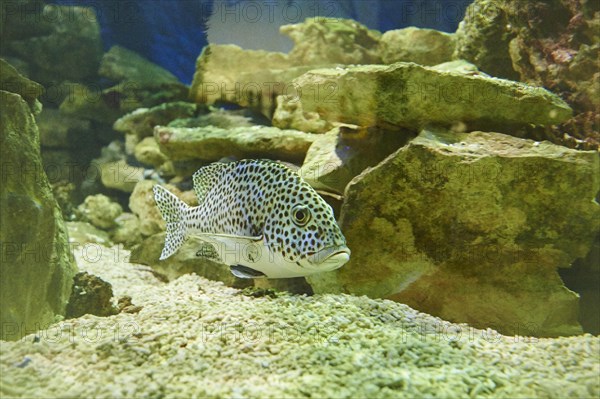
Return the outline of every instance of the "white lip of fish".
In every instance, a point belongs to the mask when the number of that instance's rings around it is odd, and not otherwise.
[[[301,277],[309,275],[338,269],[350,259],[350,251],[345,245],[327,247],[317,252],[307,255],[308,264],[303,265],[285,260],[279,253],[270,251],[262,236],[252,237],[246,237],[224,234],[195,233],[191,234],[202,240],[213,244],[222,261],[227,264],[233,265],[232,270],[233,274],[242,278],[254,278],[258,277],[236,270],[236,266],[241,266],[263,274],[266,278],[280,278]]]
[[[308,258],[312,266],[315,265],[322,271],[330,271],[338,268],[349,261],[351,252],[349,248],[344,245],[339,246],[331,246],[309,254]]]

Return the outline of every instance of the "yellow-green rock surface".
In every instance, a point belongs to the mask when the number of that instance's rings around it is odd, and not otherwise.
[[[582,332],[577,320],[578,296],[564,286],[556,269],[569,267],[575,259],[585,257],[600,226],[600,206],[595,202],[600,180],[598,154],[593,151],[577,151],[545,142],[540,143],[496,133],[474,132],[469,134],[423,131],[417,138],[372,169],[368,169],[350,182],[346,189],[340,224],[352,253],[350,262],[334,272],[307,277],[315,292],[343,292],[397,300],[433,315],[482,327],[492,327],[506,334],[523,333],[540,336],[570,335]]]
[[[0,233],[1,251],[0,274],[0,339],[14,339],[13,333],[33,332],[48,325],[63,315],[71,291],[72,279],[76,271],[76,266],[71,256],[68,238],[61,211],[54,197],[41,161],[39,132],[29,106],[19,94],[0,90],[0,101],[2,108],[0,115],[0,158],[2,162],[2,183],[0,187]]]
[[[525,84],[491,77],[479,73],[469,74],[439,70],[434,67],[426,67],[412,63],[399,62],[391,65],[363,65],[340,68],[318,69],[306,73],[293,81],[295,91],[287,93],[286,102],[300,102],[304,112],[317,112],[324,120],[367,126],[402,127],[417,130],[430,124],[449,126],[459,123],[466,125],[466,131],[480,129],[510,133],[511,129],[531,124],[538,125],[556,124],[571,118],[572,110],[560,97],[540,87],[529,86]]]

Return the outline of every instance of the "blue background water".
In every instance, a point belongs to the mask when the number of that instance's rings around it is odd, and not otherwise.
[[[90,6],[95,8],[101,26],[104,45],[107,50],[115,43],[135,51],[172,72],[183,82],[189,84],[193,76],[196,58],[208,41],[206,33],[208,19],[215,11],[222,21],[229,23],[252,20],[259,24],[273,16],[283,17],[285,23],[300,23],[307,17],[318,15],[356,19],[371,28],[383,31],[411,26],[453,32],[463,18],[466,7],[473,0],[255,0],[223,0],[219,3],[209,0],[51,0],[57,4]],[[273,35],[273,30],[265,30],[265,35]]]

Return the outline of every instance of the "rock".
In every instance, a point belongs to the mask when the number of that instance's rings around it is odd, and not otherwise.
[[[299,173],[310,185],[316,189],[343,195],[346,186],[350,180],[361,173],[367,167],[374,166],[407,142],[413,135],[396,132],[387,132],[371,128],[361,128],[350,125],[335,128],[331,131],[319,137],[310,147]]]
[[[600,54],[600,10],[594,2],[576,2],[565,0],[518,2],[503,0],[476,0],[469,7],[456,33],[457,43],[455,57],[465,59],[477,65],[481,70],[494,76],[509,78],[544,87],[558,93],[575,111],[574,117],[562,125],[552,129],[530,132],[530,136],[540,136],[553,142],[575,148],[599,149],[600,143],[600,113],[599,109],[600,87],[597,61]]]
[[[140,162],[144,164],[152,166],[158,168],[169,159],[161,152],[157,142],[153,137],[146,137],[140,142],[136,145],[134,154],[136,159]]]
[[[476,66],[466,61],[462,60],[457,60],[453,61],[450,61],[438,64],[431,67],[433,69],[442,72],[450,72],[468,75],[475,75],[490,76],[486,74],[481,72],[480,72]]]
[[[110,96],[103,91],[99,91],[98,88],[90,88],[81,84],[74,84],[69,86],[69,94],[60,104],[59,109],[62,114],[74,117],[81,119],[85,119],[110,125],[118,118],[126,112],[121,110],[118,103],[113,102]]]
[[[414,130],[429,124],[439,124],[448,126],[458,123],[467,124],[467,131],[485,127],[494,130],[511,132],[516,128],[532,124],[545,125],[560,123],[571,117],[572,109],[557,96],[542,88],[476,74],[470,75],[452,72],[443,72],[431,67],[425,67],[412,63],[398,63],[387,66],[381,65],[350,66],[346,68],[313,70],[294,80],[298,95],[288,97],[285,101],[301,101],[304,112],[318,112],[323,119],[362,126],[405,127]]]
[[[196,104],[185,102],[173,102],[171,103],[166,103],[150,108],[140,108],[118,119],[113,125],[113,129],[120,132],[137,136],[139,139],[152,136],[154,127],[158,125],[165,125],[174,120],[180,118],[190,118],[196,115],[198,108]]]
[[[568,268],[575,259],[585,257],[600,226],[600,207],[594,200],[600,187],[598,153],[572,150],[546,142],[539,143],[496,133],[473,132],[469,134],[424,131],[408,145],[400,149],[378,165],[353,179],[346,189],[340,224],[353,254],[350,262],[337,271],[307,278],[316,293],[343,292],[397,300],[436,316],[481,327],[491,327],[512,336],[516,329],[526,327],[533,336],[578,335],[582,330],[577,321],[577,294],[565,288],[557,272],[557,268]]]
[[[277,107],[274,113],[272,121],[273,125],[281,129],[292,129],[312,133],[323,133],[329,131],[334,126],[328,121],[320,118],[319,114],[316,112],[304,112],[302,108],[302,103],[298,101],[286,101],[285,96],[281,95],[277,97]]]
[[[95,144],[90,134],[90,121],[62,114],[59,110],[47,108],[42,111],[36,118],[40,134],[40,142],[43,147],[64,148],[76,148],[80,149]]]
[[[510,24],[506,12],[500,4],[505,0],[475,0],[466,10],[464,20],[460,23],[455,35],[455,46],[454,58],[466,60],[474,64],[483,71],[493,76],[517,81],[519,75],[512,69],[512,61],[508,53],[508,46],[513,35],[507,34]]]
[[[120,161],[108,162],[100,164],[101,181],[105,187],[118,190],[129,193],[133,191],[137,183],[144,179],[144,168],[129,165],[125,160],[118,160]]]
[[[176,119],[168,123],[167,126],[172,127],[199,127],[212,126],[227,129],[238,127],[251,127],[255,125],[263,125],[268,126],[272,123],[261,114],[254,113],[248,108],[240,110],[229,110],[210,107],[210,112],[198,116],[193,118]]]
[[[187,100],[188,94],[188,88],[182,84],[169,72],[158,66],[144,59],[137,54],[118,46],[113,46],[102,58],[99,72],[102,76],[115,81],[116,85],[105,89],[75,85],[60,106],[62,112],[88,119],[112,125],[120,117],[139,108],[153,107],[165,103],[183,101]]]
[[[66,318],[75,318],[80,317],[86,314],[90,314],[105,317],[119,313],[112,303],[113,295],[111,284],[94,275],[84,272],[80,272],[75,275],[73,283],[73,287],[67,308]]]
[[[118,203],[114,202],[108,197],[102,194],[88,196],[85,200],[84,203],[79,206],[78,209],[84,219],[96,227],[105,230],[109,230],[117,225],[115,219],[124,211]]]
[[[45,5],[36,16],[36,24],[41,20],[45,32],[35,32],[35,35],[8,42],[7,47],[30,64],[32,78],[45,84],[55,81],[71,80],[82,82],[96,75],[102,54],[102,45],[99,26],[94,8],[51,5]]]
[[[30,68],[28,63],[20,58],[16,57],[13,57],[9,55],[3,55],[2,58],[5,61],[16,69],[18,73],[27,78],[29,78],[31,73]],[[6,91],[12,91],[11,89]]]
[[[274,112],[276,107],[276,98],[280,95],[296,92],[291,81],[318,66],[312,65],[308,66],[297,66],[284,69],[266,69],[255,71],[247,71],[239,73],[235,86],[238,90],[228,94],[225,89],[220,92],[220,100],[228,100],[244,107],[250,107],[259,111],[268,118],[272,118]],[[328,63],[318,65],[321,67],[334,67],[337,65]]]
[[[292,162],[302,161],[309,147],[318,136],[293,130],[283,130],[273,127],[258,126],[227,129],[223,129],[210,126],[198,128],[176,128],[159,126],[155,128],[154,136],[158,143],[161,151],[174,161],[180,160],[199,159],[207,161],[216,161],[224,157],[232,156],[239,158],[258,158],[262,157],[279,159]]]
[[[86,244],[99,244],[107,246],[112,245],[112,242],[107,232],[96,227],[89,222],[79,221],[66,222],[69,234],[69,242],[74,250],[80,249],[85,251]]]
[[[52,22],[55,18],[51,19],[41,18],[45,4],[45,0],[19,0],[18,2],[6,3],[0,9],[0,31],[2,35],[2,39],[0,42],[0,48],[2,54],[6,53],[8,45],[12,40],[18,40],[25,39],[36,36],[45,36],[51,34],[53,30]]]
[[[260,50],[245,50],[235,45],[222,45],[210,44],[204,48],[197,61],[195,74],[190,90],[190,98],[197,103],[212,104],[217,101],[226,101],[244,106],[253,106],[270,118],[272,114],[275,96],[286,92],[286,84],[290,83],[292,79],[300,75],[310,68],[294,68],[287,55],[283,53]]]
[[[73,196],[73,192],[75,189],[75,185],[71,182],[67,180],[61,180],[56,182],[51,182],[51,184],[53,195],[57,202],[62,212],[63,220],[67,221],[75,219],[77,210],[74,205]]]
[[[98,71],[100,75],[115,82],[130,82],[142,86],[155,86],[175,84],[180,84],[177,78],[167,70],[149,61],[138,54],[121,46],[115,45],[110,48],[102,57],[101,63]]]
[[[406,27],[408,28],[387,31],[382,36],[380,40],[379,47],[382,62],[386,64],[391,64],[397,62],[412,62],[423,65],[431,66],[443,63],[452,60],[454,49],[454,41],[453,34],[450,34],[431,29],[424,29],[413,27]]]
[[[143,180],[136,184],[129,201],[129,206],[132,212],[138,216],[140,223],[139,231],[145,236],[150,236],[166,230],[166,224],[159,211],[154,200],[152,187],[157,183],[151,180]],[[174,193],[180,194],[179,190],[172,186],[166,185],[167,188]]]
[[[29,104],[18,94],[0,90],[0,101],[2,108],[0,115],[0,158],[2,162],[2,183],[0,187],[0,235],[2,258],[0,265],[0,323],[3,327],[0,332],[0,339],[16,339],[28,332],[32,332],[43,328],[65,314],[66,305],[71,291],[72,279],[77,269],[70,252],[68,237],[59,206],[53,196],[50,184],[42,166],[39,144],[39,134]]]
[[[374,64],[381,63],[378,48],[381,33],[370,29],[356,21],[349,19],[319,17],[308,18],[302,23],[281,26],[280,32],[290,37],[295,44],[288,58],[296,65],[350,64]]]
[[[37,99],[43,92],[43,86],[23,76],[10,64],[4,59],[0,58],[0,90],[1,90],[18,94],[26,101],[30,108],[31,112],[36,113],[42,108]]]
[[[115,219],[117,227],[111,231],[111,238],[114,243],[122,243],[127,249],[142,242],[143,238],[140,229],[140,221],[137,215],[128,212],[124,212]]]
[[[170,257],[161,261],[159,258],[165,242],[165,233],[163,232],[151,236],[147,238],[139,245],[132,250],[130,261],[151,266],[155,272],[165,276],[170,282],[185,274],[194,273],[212,280],[220,281],[229,286],[240,288],[251,286],[253,283],[251,279],[241,279],[234,276],[230,271],[228,266],[223,264],[219,261],[199,254],[207,255],[213,253],[214,247],[210,244],[200,240],[195,237],[189,237],[178,251]]]

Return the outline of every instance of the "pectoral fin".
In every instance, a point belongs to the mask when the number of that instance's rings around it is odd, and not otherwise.
[[[244,279],[253,278],[258,278],[265,277],[267,276],[263,273],[245,266],[239,265],[235,265],[230,267],[231,273],[235,276],[239,278],[246,278]]]

